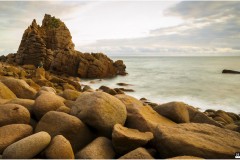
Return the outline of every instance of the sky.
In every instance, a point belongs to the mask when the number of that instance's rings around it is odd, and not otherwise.
[[[45,13],[46,13],[61,19],[66,24],[70,31],[75,45],[75,49],[84,52],[102,52],[111,56],[240,56],[240,2],[236,1],[139,1],[135,1],[130,1],[0,1],[0,55],[17,52],[24,30],[30,25],[33,19],[37,19],[37,23],[41,25]]]

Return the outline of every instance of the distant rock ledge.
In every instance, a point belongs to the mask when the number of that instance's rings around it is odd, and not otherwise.
[[[114,62],[112,60],[102,53],[82,53],[74,49],[74,44],[72,41],[72,37],[69,30],[66,26],[61,20],[51,16],[46,13],[42,22],[42,26],[39,26],[34,19],[31,25],[26,29],[24,33],[17,53],[6,55],[8,56],[1,56],[0,61],[18,65],[34,65],[37,67],[42,60],[43,66],[46,70],[49,70],[56,74],[66,74],[72,76],[77,76],[81,78],[100,78],[113,77],[117,75],[124,75],[128,74],[125,71],[126,67],[122,60]]]
[[[232,74],[240,74],[240,72],[238,71],[231,70],[225,69],[221,72],[223,73]]]

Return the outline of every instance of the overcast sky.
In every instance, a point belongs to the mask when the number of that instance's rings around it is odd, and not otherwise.
[[[84,52],[103,52],[109,55],[143,55],[178,56],[187,55],[196,56],[209,55],[213,56],[218,55],[233,55],[240,56],[240,2],[234,1],[223,2],[211,1],[182,1],[107,1],[77,1],[73,2],[67,1],[44,1],[40,2],[32,1],[28,1],[8,2],[0,1],[0,55],[16,52],[20,43],[24,31],[31,23],[34,18],[40,26],[45,13],[53,15],[64,21],[71,33],[77,50]]]

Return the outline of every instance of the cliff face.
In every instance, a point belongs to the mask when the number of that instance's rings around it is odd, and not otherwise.
[[[46,14],[42,22],[42,26],[39,26],[34,19],[31,25],[26,29],[24,33],[18,50],[16,55],[14,55],[14,60],[10,60],[20,65],[28,64],[32,64],[37,67],[42,60],[45,69],[61,74],[65,74],[87,78],[98,78],[111,77],[119,74],[122,75],[126,74],[125,70],[126,66],[120,61],[114,62],[105,55],[101,53],[88,54],[84,54],[74,49],[74,44],[70,32],[66,26],[61,20]]]

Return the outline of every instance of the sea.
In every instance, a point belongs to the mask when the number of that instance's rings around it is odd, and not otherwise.
[[[202,111],[207,109],[222,110],[240,114],[240,74],[222,74],[222,69],[231,69],[240,71],[240,57],[109,57],[114,60],[120,59],[123,60],[126,65],[127,76],[119,76],[108,79],[97,80],[83,79],[82,84],[89,85],[94,89],[96,89],[103,85],[113,88],[121,88],[116,83],[126,83],[131,85],[129,86],[124,86],[124,88],[133,89],[135,92],[126,92],[127,94],[139,99],[144,97],[150,101],[156,103],[161,104],[173,101],[180,101],[198,108]]]

